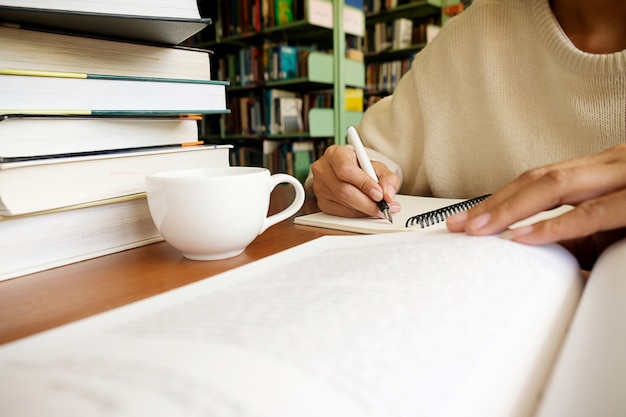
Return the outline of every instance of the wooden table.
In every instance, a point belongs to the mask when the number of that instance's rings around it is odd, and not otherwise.
[[[18,339],[145,298],[240,266],[327,234],[349,234],[342,232],[296,225],[289,219],[271,227],[261,235],[239,256],[225,260],[204,262],[188,260],[166,242],[162,242],[0,282],[0,344]],[[272,193],[270,212],[272,213],[287,205],[293,197],[293,188],[280,185]],[[304,206],[297,215],[319,211],[314,199],[307,198]]]

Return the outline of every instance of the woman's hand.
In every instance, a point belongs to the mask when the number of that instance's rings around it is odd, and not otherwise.
[[[326,213],[346,217],[383,216],[376,203],[384,198],[389,205],[392,213],[399,211],[399,205],[394,202],[395,193],[400,181],[398,177],[383,164],[375,161],[372,164],[379,178],[379,183],[375,181],[360,168],[355,152],[349,147],[334,145],[326,149],[324,155],[312,164],[311,168],[313,175],[313,188],[320,210]]]
[[[626,144],[616,146],[596,155],[564,161],[528,171],[495,193],[484,202],[465,212],[458,213],[448,218],[447,225],[451,232],[465,232],[472,235],[484,235],[500,233],[516,222],[539,212],[565,204],[574,205],[574,209],[558,217],[540,222],[533,225],[507,230],[502,236],[515,241],[535,245],[587,237],[595,233],[618,229],[626,227]],[[618,237],[613,232],[614,240]]]

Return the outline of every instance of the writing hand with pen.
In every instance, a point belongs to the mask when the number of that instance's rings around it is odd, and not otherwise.
[[[370,216],[382,218],[387,218],[382,210],[386,203],[390,222],[392,215],[400,210],[399,204],[394,201],[396,191],[400,184],[400,178],[383,164],[376,161],[370,162],[363,150],[360,158],[355,150],[363,148],[355,128],[348,128],[348,140],[355,148],[335,145],[331,146],[325,151],[324,155],[312,164],[311,168],[313,175],[313,188],[317,201],[318,206],[324,213],[346,217],[363,217]]]

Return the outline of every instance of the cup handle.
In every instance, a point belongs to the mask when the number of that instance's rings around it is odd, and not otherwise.
[[[264,221],[259,234],[263,233],[266,229],[275,224],[288,218],[296,213],[303,206],[305,199],[305,191],[303,185],[293,176],[286,174],[273,174],[270,178],[270,193],[278,184],[285,183],[289,183],[294,187],[296,194],[294,199],[290,205],[285,209],[266,218]]]

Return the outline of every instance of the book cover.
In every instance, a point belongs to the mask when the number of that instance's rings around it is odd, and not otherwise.
[[[43,116],[21,117],[0,116],[0,161],[10,158],[32,157],[70,153],[82,153],[144,147],[151,147],[167,145],[179,145],[198,142],[198,120],[201,116],[143,117],[101,117]]]
[[[42,28],[108,37],[114,39],[122,39],[159,44],[176,45],[181,43],[208,26],[212,21],[207,18],[198,18],[136,15],[49,9],[51,2],[46,2],[43,8],[36,7],[22,7],[24,3],[19,1],[17,6],[0,5],[0,20],[27,26],[31,25]],[[119,4],[132,4],[135,2],[119,2]],[[147,5],[144,10],[150,10],[152,5]],[[70,2],[75,5],[83,2]]]
[[[278,131],[283,134],[292,133],[301,133],[303,129],[302,102],[302,98],[296,98],[283,97],[276,99],[275,107],[276,113],[276,119],[278,122]]]
[[[276,118],[277,113],[276,108],[277,98],[286,97],[295,98],[297,93],[279,89],[268,89],[264,91],[263,102],[263,108],[265,112],[266,126],[268,134],[276,134],[280,133],[279,124],[279,119]]]
[[[280,45],[276,47],[276,52],[278,55],[278,79],[283,80],[289,79],[293,79],[298,77],[298,48],[293,46],[285,45]]]
[[[409,19],[405,18],[400,18],[393,21],[393,32],[392,49],[401,49],[409,47],[413,44],[412,38],[413,34],[413,21]]]
[[[293,175],[302,183],[304,183],[309,173],[311,163],[315,160],[315,143],[312,141],[295,141],[292,143],[293,163]]]
[[[294,21],[293,8],[293,0],[275,0],[276,14],[275,12],[276,25],[282,25],[290,23]]]
[[[232,145],[205,145],[185,147],[169,147],[162,150],[117,152],[106,154],[60,158],[37,159],[19,162],[0,163],[0,214],[5,216],[25,214],[144,192],[145,192],[144,176],[157,171],[190,168],[220,167],[229,165],[229,151]]]
[[[0,114],[121,114],[125,112],[158,112],[166,114],[186,114],[216,112],[227,112],[225,100],[225,86],[229,84],[223,81],[205,80],[171,79],[144,77],[110,76],[99,74],[64,73],[56,72],[15,70],[8,68],[0,68],[0,89],[3,93],[3,99],[0,105]]]
[[[363,111],[364,107],[364,94],[363,89],[359,88],[347,88],[345,91],[345,110],[352,111]]]
[[[31,70],[146,77],[209,80],[211,76],[211,51],[169,46],[157,46],[134,42],[117,41],[88,36],[82,36],[48,32],[41,30],[31,30],[0,25],[0,68],[10,68],[16,70]]]
[[[127,196],[41,212],[29,215],[4,217],[0,215],[0,252],[4,258],[0,266],[0,281],[129,249],[145,245],[163,240],[151,219],[145,194],[135,194]]]

